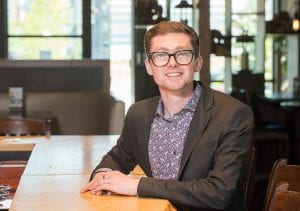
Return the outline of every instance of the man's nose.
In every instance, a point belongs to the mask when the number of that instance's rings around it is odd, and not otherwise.
[[[170,57],[169,64],[171,66],[176,66],[177,64],[176,60],[175,59],[175,55],[171,55]]]

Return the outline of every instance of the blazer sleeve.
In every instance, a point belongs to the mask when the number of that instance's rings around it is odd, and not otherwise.
[[[216,209],[225,209],[230,204],[237,189],[246,152],[249,147],[252,135],[253,117],[251,109],[247,106],[243,105],[244,106],[239,106],[233,114],[223,114],[226,115],[231,115],[223,128],[218,142],[219,142],[213,157],[213,166],[206,178],[201,178],[194,180],[184,181],[184,177],[181,181],[173,179],[164,180],[153,178],[142,178],[138,186],[138,195],[141,197],[154,197],[165,198],[178,205],[190,205],[188,206]]]
[[[129,123],[129,119],[130,113],[132,113],[129,108],[128,113],[125,118],[124,125],[122,132],[120,136],[117,141],[117,144],[105,155],[103,157],[100,163],[93,171],[90,178],[91,179],[93,178],[97,169],[102,168],[109,168],[113,170],[118,170],[126,174],[128,174],[136,165],[137,164],[133,155],[132,152],[134,144],[132,144],[133,136],[133,135],[129,128],[131,124]]]

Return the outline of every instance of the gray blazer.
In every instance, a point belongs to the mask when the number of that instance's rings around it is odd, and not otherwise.
[[[180,167],[178,180],[171,179],[167,180],[156,179],[152,177],[148,154],[148,144],[150,129],[158,103],[159,97],[152,98],[135,103],[130,108],[126,116],[123,130],[116,145],[103,158],[101,162],[95,169],[107,167],[127,173],[133,169],[135,165],[139,164],[148,177],[141,179],[138,188],[138,193],[139,197],[155,197],[169,199],[179,210],[210,210],[214,209],[229,210],[246,210],[246,207],[241,188],[242,184],[242,168],[244,164],[245,154],[249,149],[252,134],[253,122],[253,117],[251,109],[247,106],[234,98],[225,94],[211,89],[200,82],[202,89],[201,95],[190,126],[185,144]]]

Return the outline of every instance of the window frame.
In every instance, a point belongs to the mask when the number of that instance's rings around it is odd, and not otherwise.
[[[91,58],[91,0],[83,0],[82,3],[82,35],[53,35],[49,36],[37,35],[9,35],[8,32],[8,7],[7,0],[1,0],[0,3],[0,59],[8,59],[8,42],[9,38],[81,38],[82,40],[82,58]]]

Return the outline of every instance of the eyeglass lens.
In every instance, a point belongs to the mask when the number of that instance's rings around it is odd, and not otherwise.
[[[173,54],[170,54],[166,52],[156,52],[151,54],[151,59],[154,65],[159,66],[164,66],[168,64],[171,56],[173,56],[174,57],[176,62],[181,65],[185,65],[190,64],[193,58],[193,50],[181,50],[183,51],[179,51]]]

